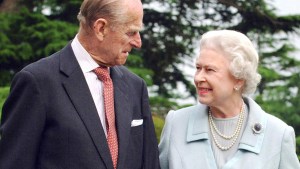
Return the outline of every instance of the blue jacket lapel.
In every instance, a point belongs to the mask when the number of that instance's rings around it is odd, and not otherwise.
[[[267,120],[266,115],[262,109],[251,99],[249,98],[245,98],[244,100],[247,105],[248,103],[249,110],[248,119],[242,138],[241,137],[239,149],[243,149],[254,153],[260,153],[260,152],[264,138],[265,133],[264,132],[267,124]],[[257,133],[254,132],[253,127],[256,124],[261,124],[262,126],[261,132]]]
[[[209,131],[208,126],[208,118],[206,110],[207,110],[206,106],[202,105],[203,104],[199,104],[193,107],[195,108],[191,111],[191,115],[189,118],[188,128],[187,135],[187,139],[186,137],[187,142],[190,142],[204,139],[208,139],[209,135],[208,134]]]
[[[239,161],[240,157],[243,156],[247,155],[249,153],[254,153],[259,154],[262,148],[262,146],[265,134],[265,129],[267,124],[267,120],[266,113],[262,110],[260,106],[255,103],[251,98],[245,96],[244,101],[248,106],[250,108],[248,111],[248,121],[247,121],[245,129],[241,138],[238,151],[233,158],[227,162],[223,169],[228,169],[233,168],[234,165],[235,167],[235,163]],[[258,123],[262,125],[262,129],[259,133],[255,133],[253,129],[253,126]],[[247,150],[245,151],[239,151],[240,150]]]
[[[245,100],[246,104],[248,104],[250,108],[248,118],[244,132],[242,137],[240,141],[239,149],[243,149],[254,153],[259,153],[261,149],[262,144],[264,137],[264,129],[266,128],[267,122],[265,114],[261,108],[251,99],[247,97],[243,100]],[[188,125],[187,138],[187,142],[197,141],[198,140],[208,139],[209,137],[208,133],[209,131],[208,119],[207,110],[207,106],[200,104],[199,104],[194,107],[195,111],[193,111],[190,117]],[[258,123],[262,125],[262,131],[259,133],[254,133],[252,128],[254,127],[252,126]]]
[[[209,130],[208,119],[207,106],[200,104],[199,104],[195,106],[190,110],[190,114],[188,125],[187,138],[186,138],[188,143],[192,142],[197,141],[197,144],[205,144],[205,149],[201,149],[203,151],[193,152],[200,155],[197,156],[203,156],[209,164],[209,168],[213,169],[217,169],[217,168],[214,157],[209,138]],[[204,156],[202,155],[205,154]]]

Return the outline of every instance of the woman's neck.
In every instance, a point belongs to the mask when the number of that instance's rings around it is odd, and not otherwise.
[[[243,99],[238,99],[240,100],[232,101],[230,103],[219,105],[221,106],[209,106],[209,108],[211,112],[213,117],[220,118],[229,118],[234,117],[240,114],[242,110],[243,104],[244,104]]]

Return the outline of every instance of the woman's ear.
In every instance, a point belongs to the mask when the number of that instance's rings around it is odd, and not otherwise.
[[[235,90],[237,91],[241,89],[242,88],[243,88],[245,81],[246,80],[238,79],[237,80],[237,81],[234,87]]]
[[[107,24],[107,20],[102,18],[97,19],[94,23],[93,28],[95,34],[100,41],[102,41],[103,40],[108,27]]]

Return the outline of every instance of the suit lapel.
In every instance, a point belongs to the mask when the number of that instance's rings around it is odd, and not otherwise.
[[[129,88],[123,73],[118,66],[116,66],[111,68],[111,77],[113,81],[114,89],[115,110],[116,118],[116,122],[118,137],[119,148],[118,163],[118,167],[116,168],[121,168],[121,166],[124,166],[127,147],[129,143],[129,139],[131,127],[132,113],[129,108],[131,103],[129,100],[128,91],[127,91]]]
[[[63,79],[63,85],[68,95],[79,115],[86,127],[101,157],[107,168],[112,168],[113,164],[110,155],[109,149],[106,141],[106,137],[100,122],[100,120],[90,92],[84,76],[72,50],[70,43],[68,46],[61,51],[60,58],[60,71],[67,77]]]

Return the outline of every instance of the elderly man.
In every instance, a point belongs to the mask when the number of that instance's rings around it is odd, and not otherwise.
[[[73,41],[64,48],[53,55],[31,64],[15,75],[12,83],[11,92],[3,108],[3,114],[0,129],[1,138],[0,143],[0,169],[6,169],[136,169],[159,169],[158,151],[153,122],[151,116],[146,85],[142,79],[128,71],[123,65],[132,49],[141,47],[141,40],[139,32],[142,28],[143,8],[140,0],[83,0],[78,17],[80,24],[80,29]]]

